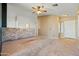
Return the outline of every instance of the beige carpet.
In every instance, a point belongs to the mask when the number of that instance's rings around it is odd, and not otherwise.
[[[12,56],[10,55],[16,56],[20,56],[18,55],[25,56],[70,56],[74,55],[75,56],[79,56],[79,40],[77,39],[53,39],[39,38],[30,38],[34,40],[27,41],[27,39],[12,41],[11,41],[3,43],[2,54],[3,55],[7,55]]]

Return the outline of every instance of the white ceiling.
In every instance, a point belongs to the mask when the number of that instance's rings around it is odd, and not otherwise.
[[[79,7],[79,3],[58,3],[58,6],[53,6],[51,5],[55,3],[19,3],[16,5],[19,5],[27,9],[31,12],[32,12],[32,7],[35,6],[42,6],[43,5],[47,10],[47,12],[40,15],[54,15],[61,16],[65,14],[70,15],[68,16],[72,16],[76,15],[77,11]]]

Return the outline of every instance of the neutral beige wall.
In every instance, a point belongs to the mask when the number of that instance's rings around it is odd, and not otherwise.
[[[47,37],[54,38],[58,38],[58,17],[56,16],[40,16],[38,17],[38,21],[39,27],[38,25],[39,29],[39,34],[42,35],[49,36]]]

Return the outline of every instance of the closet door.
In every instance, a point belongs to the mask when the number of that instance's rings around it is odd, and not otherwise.
[[[75,22],[76,24],[75,20],[66,20],[68,21],[64,21],[64,37],[67,38],[76,38],[76,26]]]

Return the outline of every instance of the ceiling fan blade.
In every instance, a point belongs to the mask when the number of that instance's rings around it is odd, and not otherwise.
[[[45,12],[47,12],[46,8],[44,11]]]
[[[44,12],[47,12],[47,10],[44,10]]]
[[[32,10],[33,14],[34,13],[38,11],[39,10],[33,9]]]
[[[36,7],[39,9],[42,7],[38,6]]]
[[[43,12],[47,12],[47,10],[46,9],[42,9],[39,11]]]
[[[32,7],[32,9],[35,9],[35,7]]]
[[[32,7],[32,9],[37,9],[37,7]]]

